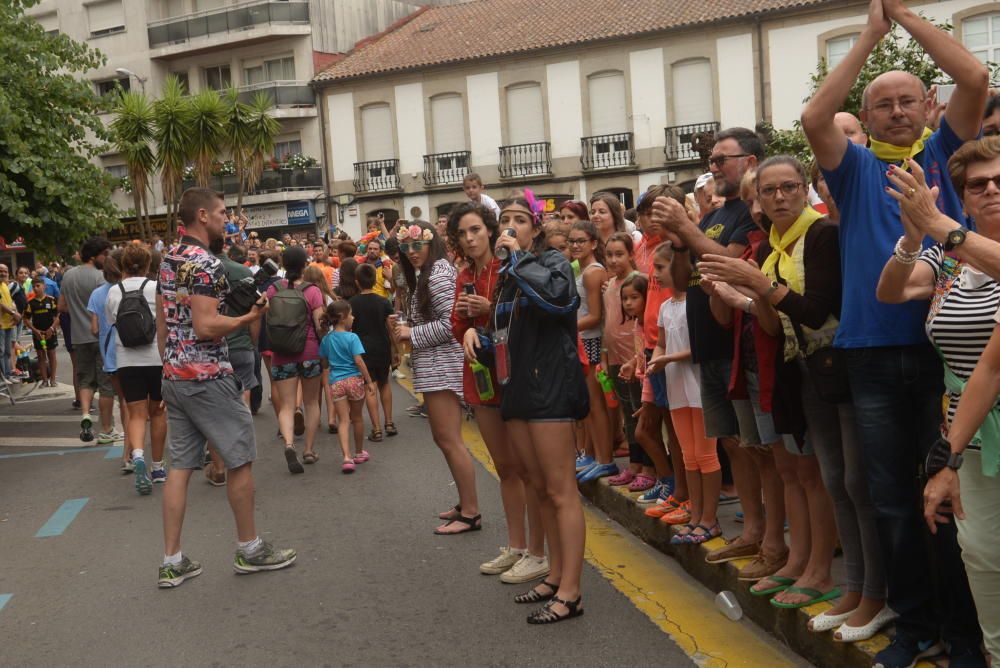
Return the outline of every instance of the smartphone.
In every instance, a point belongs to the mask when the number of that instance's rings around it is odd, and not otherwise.
[[[468,282],[463,284],[463,292],[467,295],[475,295],[475,287],[474,283]],[[472,317],[471,311],[467,309],[467,317],[470,318]]]
[[[937,86],[936,92],[936,96],[938,104],[947,104],[949,101],[956,87],[956,84],[942,84]]]

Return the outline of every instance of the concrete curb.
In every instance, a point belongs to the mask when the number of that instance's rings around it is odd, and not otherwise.
[[[721,539],[715,539],[699,546],[676,546],[669,543],[673,532],[656,519],[643,515],[644,507],[635,503],[636,494],[630,494],[626,488],[609,486],[604,478],[580,485],[581,493],[607,515],[646,543],[673,559],[704,586],[715,592],[729,590],[735,594],[746,616],[764,630],[774,635],[793,651],[820,668],[859,668],[871,666],[874,655],[889,643],[888,636],[881,634],[866,642],[847,644],[834,642],[832,632],[814,633],[808,630],[807,623],[811,617],[831,607],[827,602],[797,610],[783,610],[770,605],[768,597],[754,597],[749,592],[749,583],[737,580],[738,569],[750,561],[745,559],[718,565],[705,563],[705,554],[725,544]]]

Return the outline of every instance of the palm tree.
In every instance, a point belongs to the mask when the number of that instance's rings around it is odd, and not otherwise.
[[[240,100],[238,90],[234,87],[230,87],[223,96],[226,108],[225,145],[230,152],[239,186],[237,201],[237,211],[242,213],[242,203],[245,191],[246,175],[251,166],[252,154],[249,144],[251,128],[251,110],[245,103]]]
[[[113,135],[113,142],[118,152],[124,156],[131,184],[135,210],[142,236],[145,241],[150,241],[150,229],[148,209],[148,192],[150,188],[149,178],[156,162],[151,143],[154,137],[153,111],[150,102],[144,93],[132,91],[121,93],[115,103],[113,120],[110,127]]]
[[[257,91],[248,105],[250,115],[248,126],[247,149],[249,158],[248,167],[245,174],[245,187],[247,191],[252,191],[260,180],[264,167],[265,157],[273,154],[277,137],[281,131],[281,123],[272,115],[271,110],[274,105],[271,97],[263,91]]]
[[[153,103],[154,127],[154,136],[158,146],[157,159],[157,166],[160,170],[160,178],[165,200],[167,205],[168,238],[173,239],[176,233],[176,211],[181,192],[181,184],[185,167],[193,156],[192,145],[192,115],[191,102],[178,78],[172,75],[167,78],[160,98]]]
[[[191,145],[195,163],[196,180],[200,187],[208,187],[213,162],[218,156],[226,141],[226,104],[216,90],[205,89],[191,98]]]

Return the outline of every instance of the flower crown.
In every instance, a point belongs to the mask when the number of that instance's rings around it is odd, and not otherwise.
[[[410,241],[421,240],[429,242],[433,239],[434,235],[432,231],[428,228],[423,228],[418,225],[412,225],[408,227],[401,226],[397,232],[397,239],[399,243],[405,243]]]

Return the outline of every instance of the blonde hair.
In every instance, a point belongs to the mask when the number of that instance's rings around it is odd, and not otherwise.
[[[323,294],[331,299],[336,300],[337,298],[334,294],[321,269],[317,265],[310,264],[304,270],[302,276],[305,281],[315,284],[320,289]]]
[[[740,186],[740,198],[745,201],[750,199],[756,195],[757,175],[756,170],[747,170],[741,179]]]

